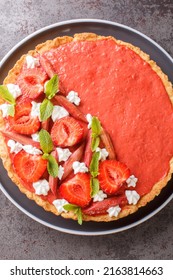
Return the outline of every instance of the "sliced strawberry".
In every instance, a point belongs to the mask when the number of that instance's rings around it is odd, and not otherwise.
[[[70,115],[76,119],[77,119],[86,123],[87,123],[86,117],[84,115],[76,106],[67,100],[67,98],[61,95],[56,95],[53,100],[53,103],[61,106],[65,108],[70,114]]]
[[[65,147],[72,146],[80,142],[84,134],[84,130],[81,124],[75,119],[71,117],[65,117],[55,121],[51,131],[51,136],[54,144],[61,147]]]
[[[37,132],[40,127],[40,122],[38,118],[39,117],[31,117],[30,115],[32,107],[31,103],[27,101],[20,104],[20,103],[16,105],[14,118],[13,116],[8,118],[10,123],[11,128],[15,131],[21,134],[31,135],[32,134],[36,132]]]
[[[115,160],[106,160],[102,162],[101,161],[99,168],[99,174],[98,178],[100,183],[100,188],[105,192],[108,194],[115,194],[119,189],[125,182],[129,177],[130,175],[130,171],[125,164],[122,163]]]
[[[122,196],[117,196],[108,198],[98,202],[94,202],[88,207],[84,209],[83,210],[82,212],[87,215],[93,215],[91,216],[97,215],[101,215],[106,214],[108,209],[111,207],[113,207],[119,205],[121,207],[127,204],[127,197],[126,199],[125,195],[120,195]]]
[[[65,199],[70,203],[83,207],[87,206],[91,200],[91,194],[90,196],[91,191],[90,184],[90,177],[88,174],[84,173],[78,173],[71,179],[65,182],[61,185],[59,190],[61,195]]]
[[[21,151],[15,155],[13,160],[14,168],[18,176],[23,180],[27,182],[34,182],[39,180],[45,171],[47,166],[47,160],[43,159],[41,155],[32,155],[27,153],[23,150]]]
[[[17,83],[19,86],[22,92],[22,94],[31,99],[35,99],[36,98],[42,94],[44,89],[44,83],[47,79],[48,78],[46,73],[40,68],[36,68],[30,69],[23,69],[19,76],[18,75]]]

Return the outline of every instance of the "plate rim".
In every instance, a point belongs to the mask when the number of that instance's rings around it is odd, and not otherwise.
[[[173,193],[156,209],[139,220],[127,225],[123,226],[119,228],[111,229],[104,230],[96,232],[88,231],[81,231],[60,227],[56,225],[51,224],[32,214],[16,202],[14,198],[11,197],[0,182],[0,189],[9,200],[21,211],[29,217],[43,225],[61,232],[75,235],[92,236],[100,236],[113,234],[127,230],[137,226],[137,225],[141,224],[146,221],[152,217],[165,207],[173,198]],[[105,24],[117,27],[119,27],[132,32],[139,35],[147,40],[157,47],[160,51],[166,55],[169,60],[173,63],[173,59],[165,49],[152,39],[143,33],[135,29],[123,24],[116,22],[107,20],[99,19],[92,19],[80,18],[78,19],[66,20],[51,24],[41,28],[30,34],[21,40],[10,49],[0,62],[0,67],[3,67],[3,65],[14,52],[25,43],[29,40],[50,29],[70,24],[83,23],[92,23]]]

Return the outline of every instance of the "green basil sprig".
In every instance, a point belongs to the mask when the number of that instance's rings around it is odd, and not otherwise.
[[[58,164],[55,158],[50,154],[53,149],[53,143],[50,135],[46,130],[42,129],[41,129],[39,133],[39,139],[41,148],[44,153],[42,157],[47,160],[48,160],[47,167],[48,173],[54,178],[58,176]]]
[[[78,206],[73,204],[66,204],[62,207],[66,210],[69,211],[73,211],[75,215],[76,213],[78,220],[78,224],[81,225],[82,225],[82,212],[81,207]]]
[[[13,117],[15,113],[15,107],[16,103],[15,99],[11,93],[9,91],[7,87],[8,86],[2,85],[0,85],[0,97],[9,103],[10,105],[8,109],[8,115],[12,116]]]
[[[40,117],[41,121],[44,121],[48,119],[51,115],[53,111],[53,104],[50,100],[55,96],[59,89],[59,79],[57,74],[55,74],[46,84],[45,89],[45,93],[46,97],[43,101],[40,106]]]

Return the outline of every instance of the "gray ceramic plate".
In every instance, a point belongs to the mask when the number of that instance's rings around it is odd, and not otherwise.
[[[136,30],[120,24],[112,22],[100,20],[95,20],[83,19],[81,20],[74,20],[57,23],[42,29],[32,34],[23,40],[12,49],[4,58],[1,62],[0,73],[0,84],[2,84],[3,80],[9,71],[20,56],[30,50],[35,48],[36,45],[43,42],[48,39],[52,39],[58,36],[71,35],[82,32],[92,32],[106,36],[111,35],[117,38],[133,44],[141,48],[145,52],[149,54],[154,61],[156,61],[163,71],[168,75],[169,79],[173,81],[172,71],[173,67],[173,59],[168,54],[168,53],[152,40]],[[12,202],[23,212],[35,220],[47,226],[63,232],[81,235],[101,235],[114,233],[129,229],[145,221],[154,215],[164,207],[173,197],[173,181],[172,179],[163,190],[160,195],[147,205],[139,210],[134,214],[117,221],[108,223],[104,223],[84,222],[82,226],[79,226],[76,221],[68,220],[62,218],[45,211],[21,193],[8,177],[1,163],[0,166],[0,179],[1,183],[0,187],[3,192],[9,199]]]

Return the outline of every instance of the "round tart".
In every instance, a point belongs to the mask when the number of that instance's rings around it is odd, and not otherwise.
[[[158,195],[170,179],[173,171],[173,110],[172,106],[173,94],[172,86],[167,77],[149,56],[133,45],[116,39],[110,36],[105,37],[90,33],[83,33],[68,37],[59,37],[41,44],[17,61],[0,87],[0,107],[1,111],[0,124],[0,155],[10,178],[28,198],[33,200],[45,209],[65,218],[77,219],[80,225],[83,221],[110,221],[119,219],[137,211],[140,207],[144,206]]]

